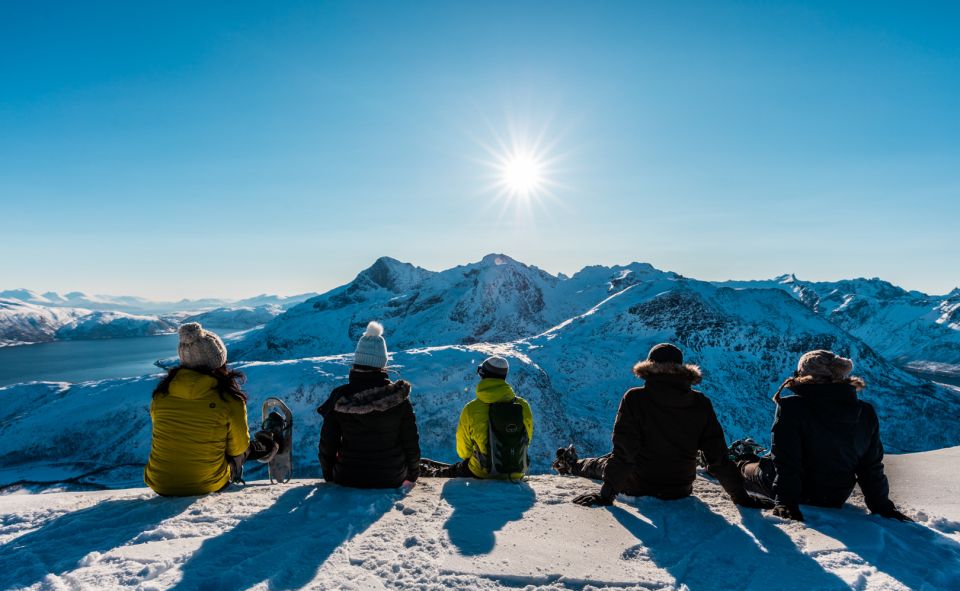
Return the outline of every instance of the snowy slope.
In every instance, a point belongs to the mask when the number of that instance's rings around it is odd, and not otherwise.
[[[944,296],[932,296],[914,291],[907,291],[880,279],[857,279],[834,282],[813,282],[801,281],[793,275],[786,275],[769,281],[725,282],[717,284],[731,287],[780,289],[788,292],[826,319],[861,339],[886,358],[922,370],[960,375],[960,288]]]
[[[522,483],[423,479],[411,490],[351,490],[314,480],[296,480],[287,486],[258,483],[199,498],[162,498],[145,489],[0,495],[0,589],[390,589],[571,590],[606,589],[769,590],[854,589],[865,591],[960,589],[960,538],[958,530],[910,499],[925,490],[901,491],[906,512],[920,518],[920,524],[902,524],[867,515],[857,497],[842,510],[805,508],[806,524],[786,522],[756,510],[741,510],[730,503],[716,483],[698,478],[694,496],[677,502],[621,497],[612,508],[583,508],[569,502],[575,495],[598,485],[573,477],[539,476]],[[935,457],[942,475],[952,466]],[[938,481],[927,481],[924,489],[936,488]]]
[[[929,450],[960,444],[960,389],[926,383],[893,367],[855,341],[833,341],[832,325],[813,315],[813,327],[806,309],[782,293],[756,289],[756,297],[781,297],[792,303],[798,317],[773,318],[768,328],[697,313],[709,327],[678,335],[668,322],[676,315],[671,306],[688,309],[693,300],[705,308],[737,292],[697,283],[688,291],[672,294],[654,284],[626,289],[591,313],[533,339],[498,345],[485,344],[419,348],[393,354],[394,373],[413,383],[412,400],[417,413],[424,456],[447,461],[455,460],[454,430],[460,410],[472,397],[476,380],[475,367],[490,353],[508,356],[512,367],[510,380],[520,395],[528,399],[534,409],[536,429],[531,454],[533,471],[546,472],[555,449],[572,441],[586,454],[607,453],[616,409],[624,390],[639,383],[629,369],[653,342],[668,338],[681,342],[690,358],[706,367],[702,390],[710,396],[730,439],[748,434],[767,442],[774,407],[768,396],[795,363],[795,352],[821,342],[853,355],[870,386],[863,395],[876,405],[887,449],[897,451]],[[0,483],[43,478],[51,468],[71,477],[97,467],[143,462],[149,451],[150,432],[148,406],[156,376],[75,384],[33,383],[0,388]],[[258,403],[270,396],[281,396],[298,417],[294,443],[301,473],[319,475],[315,451],[322,419],[314,411],[335,386],[346,381],[351,355],[294,360],[236,364],[248,375],[252,426],[259,422]]]

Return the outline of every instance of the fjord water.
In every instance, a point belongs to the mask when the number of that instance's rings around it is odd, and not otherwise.
[[[64,341],[0,348],[0,386],[31,381],[64,381],[73,382],[139,376],[163,371],[154,365],[154,361],[177,356],[177,334],[153,336],[112,339]]]

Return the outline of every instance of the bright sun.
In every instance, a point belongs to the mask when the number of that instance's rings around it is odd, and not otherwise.
[[[533,154],[521,152],[514,152],[504,159],[502,170],[502,182],[512,197],[528,197],[536,193],[543,187],[543,164]]]

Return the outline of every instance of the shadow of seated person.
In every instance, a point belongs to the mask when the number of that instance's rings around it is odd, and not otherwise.
[[[624,560],[649,560],[672,575],[678,586],[694,591],[706,589],[769,589],[805,591],[812,589],[844,589],[850,586],[841,579],[826,571],[815,560],[801,552],[789,537],[756,511],[746,510],[747,519],[757,518],[752,528],[756,539],[712,510],[699,497],[692,497],[666,502],[646,496],[626,505],[616,505],[608,508],[617,521],[638,540],[638,544],[623,551],[620,557]]]
[[[831,509],[803,506],[806,519],[806,526],[836,540],[871,566],[895,579],[910,589],[960,589],[960,544],[920,523],[904,523],[874,515],[869,515],[861,508],[847,505],[841,509]]]
[[[235,527],[218,536],[206,540],[182,568],[182,578],[172,589],[245,589],[265,583],[268,589],[297,589],[307,586],[315,577],[325,561],[341,545],[366,530],[388,512],[402,496],[394,489],[351,489],[332,484],[293,486],[285,492],[270,506],[246,518]]]
[[[444,526],[452,543],[460,554],[470,556],[489,554],[496,545],[496,533],[505,527],[509,522],[519,520],[534,504],[536,496],[532,488],[525,482],[515,483],[502,480],[486,480],[458,479],[445,482],[442,491],[442,498],[453,507],[453,511]]]
[[[104,553],[127,543],[140,534],[181,513],[194,502],[197,498],[147,498],[105,500],[85,509],[69,512],[55,518],[33,531],[10,541],[0,547],[0,589],[28,587],[40,581],[49,574],[59,575],[77,568],[84,557],[93,552]]]

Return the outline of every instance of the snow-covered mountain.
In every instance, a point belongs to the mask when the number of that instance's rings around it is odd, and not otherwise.
[[[661,272],[648,265],[636,263],[623,267],[588,267],[571,277],[555,276],[501,254],[490,254],[478,262],[435,273],[388,257],[380,258],[348,284],[311,299],[291,309],[232,347],[236,358],[270,360],[334,354],[352,350],[369,319],[379,318],[389,327],[392,347],[403,349],[420,346],[510,341],[533,335],[587,310],[601,301],[615,288],[662,277],[676,277],[674,273]]]
[[[638,383],[630,368],[655,342],[674,341],[685,350],[688,361],[702,365],[705,377],[701,389],[711,397],[730,438],[748,435],[767,442],[774,406],[769,399],[781,381],[791,373],[801,352],[824,347],[852,357],[869,386],[862,396],[876,405],[888,449],[895,451],[917,451],[960,445],[960,389],[921,380],[897,368],[867,345],[816,314],[780,289],[732,289],[668,275],[632,283],[615,280],[625,274],[616,269],[605,283],[589,281],[608,295],[601,303],[538,334],[500,344],[483,343],[417,347],[398,352],[388,321],[386,337],[394,353],[392,362],[396,373],[411,382],[425,456],[454,460],[454,429],[461,407],[472,398],[476,380],[475,367],[490,353],[509,357],[512,367],[510,380],[520,394],[529,400],[535,412],[536,433],[531,451],[533,470],[546,471],[555,449],[574,440],[585,454],[608,452],[613,417],[624,390]],[[60,466],[64,470],[85,470],[91,464],[141,463],[148,453],[150,434],[148,406],[155,377],[78,384],[26,384],[0,389],[0,482],[4,473]],[[314,410],[336,385],[346,380],[351,354],[310,358],[240,362],[236,366],[249,375],[246,387],[251,397],[251,424],[258,424],[257,403],[269,396],[282,396],[298,416],[295,443],[299,467],[308,474],[317,473],[316,444],[321,420]],[[84,445],[64,446],[63,441],[84,441]],[[56,435],[39,439],[31,435],[40,432]]]
[[[291,296],[283,296],[264,294],[239,300],[212,298],[172,301],[156,301],[134,296],[91,295],[80,292],[61,294],[54,292],[39,293],[28,289],[13,289],[0,292],[0,299],[15,299],[26,303],[44,307],[57,308],[80,308],[96,311],[118,311],[132,314],[165,315],[180,312],[197,312],[208,311],[218,308],[238,308],[268,306],[277,306],[286,309],[317,295],[313,293],[307,293]]]
[[[120,312],[106,312],[77,308],[40,306],[13,299],[0,299],[0,345],[45,342],[61,340],[118,338],[168,333],[175,330],[176,323],[153,316],[134,315]]]
[[[915,452],[960,444],[960,389],[925,381],[903,371],[868,344],[783,288],[717,286],[637,264],[620,267],[589,267],[571,277],[554,276],[501,255],[491,255],[479,262],[436,273],[390,259],[381,259],[347,285],[295,306],[243,340],[228,344],[231,358],[248,374],[252,424],[257,424],[256,402],[277,394],[287,400],[299,418],[295,442],[300,467],[316,472],[315,448],[321,420],[314,410],[346,376],[357,337],[367,320],[382,320],[397,374],[411,381],[425,455],[451,460],[454,453],[454,426],[461,408],[472,396],[476,365],[493,352],[508,357],[513,367],[510,380],[535,409],[537,427],[532,452],[534,470],[546,470],[555,449],[574,440],[585,453],[606,453],[616,408],[623,391],[637,383],[630,369],[656,342],[673,341],[683,348],[689,361],[704,367],[702,390],[711,397],[730,438],[749,435],[766,442],[774,408],[769,398],[805,350],[827,347],[852,358],[868,385],[862,396],[876,405],[888,449]],[[143,462],[149,446],[149,418],[146,411],[155,377],[78,384],[26,384],[0,389],[0,472],[58,465],[73,471],[93,463]],[[62,446],[63,441],[85,441],[83,446]],[[56,434],[39,440],[32,435],[39,432]]]
[[[833,282],[809,282],[800,280],[793,275],[786,275],[767,281],[725,282],[717,284],[737,288],[762,288],[783,290],[791,294],[816,313],[867,343],[883,356],[898,363],[918,369],[960,375],[960,287],[943,296],[933,296],[915,291],[908,291],[880,279],[856,279]]]
[[[247,329],[263,325],[287,309],[315,295],[307,294],[286,297],[265,294],[233,302],[219,299],[183,300],[176,302],[157,302],[131,296],[90,296],[76,291],[63,295],[52,292],[42,294],[24,289],[0,291],[0,345],[41,343],[57,340],[117,338],[161,334],[174,331],[181,322],[196,321],[215,327],[227,327],[231,329]]]
[[[223,307],[197,314],[186,315],[179,319],[180,323],[193,322],[198,322],[207,327],[213,329],[225,327],[235,330],[242,329],[248,329],[263,325],[283,313],[284,309],[280,306],[275,304],[266,304],[255,306],[239,306]]]

